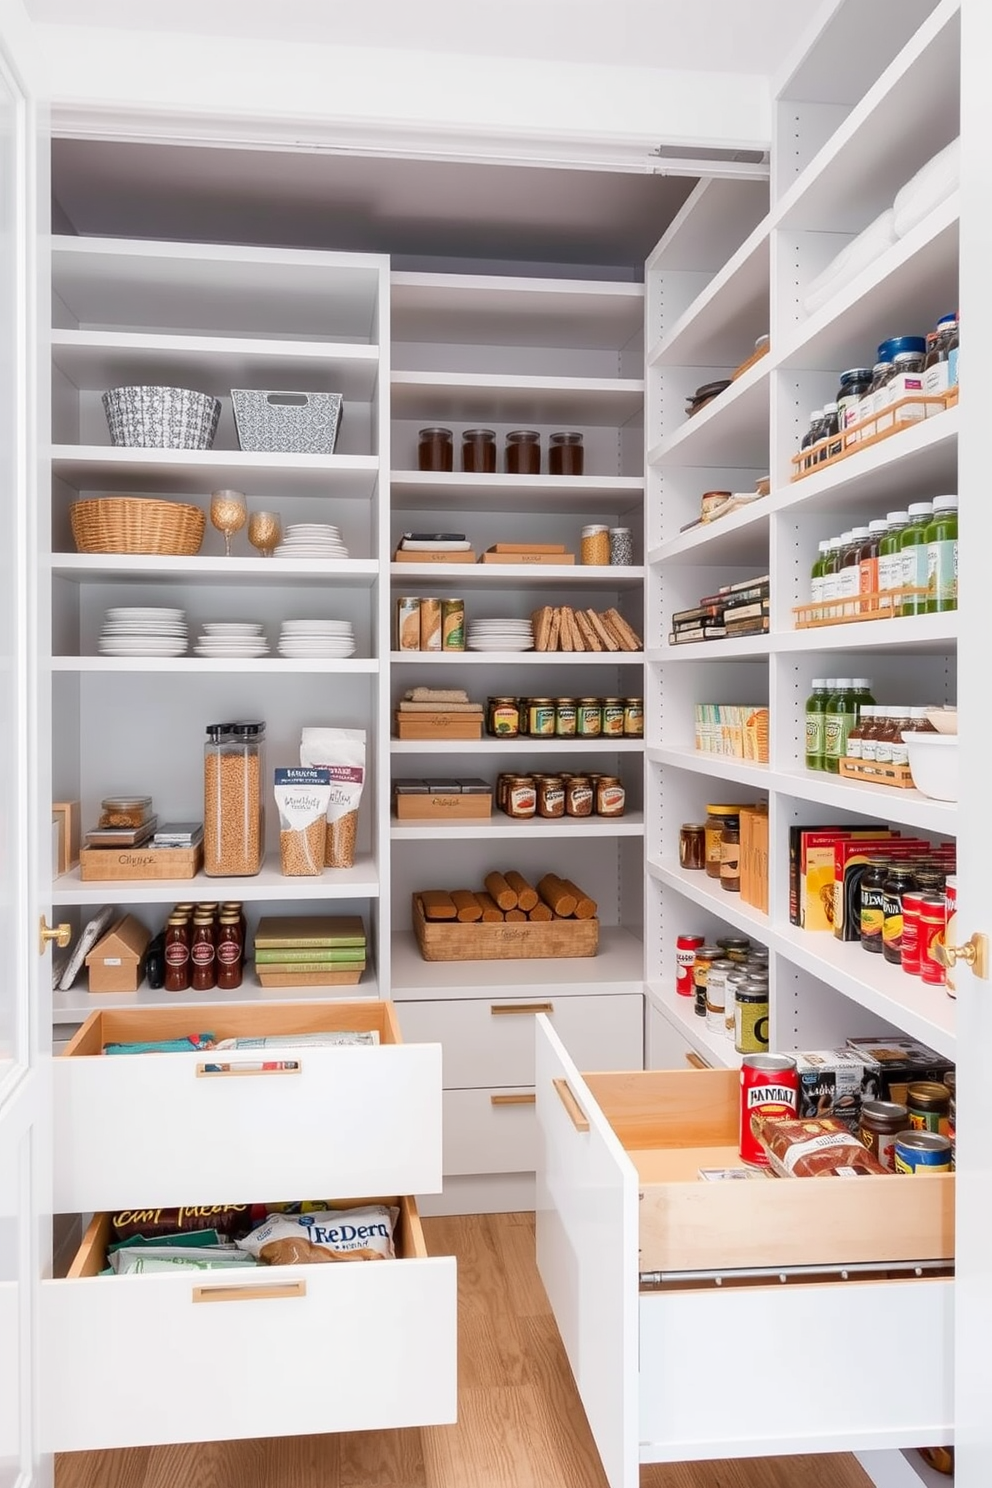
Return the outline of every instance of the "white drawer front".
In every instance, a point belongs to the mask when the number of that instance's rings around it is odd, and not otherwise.
[[[443,1045],[445,1085],[448,1090],[534,1085],[534,1015],[544,1013],[579,1067],[607,1070],[640,1069],[643,1064],[643,998],[636,994],[556,997],[535,1001],[509,997],[402,1003],[396,1007],[405,1040],[413,1042],[439,1042]]]
[[[185,1053],[64,1058],[53,1060],[55,1107],[55,1210],[69,1212],[224,1203],[264,1202],[438,1191],[441,1186],[441,1050],[437,1045],[389,1045],[301,1050],[298,1072],[214,1075],[197,1074],[210,1056]],[[224,1062],[249,1067],[251,1054],[224,1054]]]
[[[210,1275],[97,1277],[44,1282],[41,1288],[42,1363],[41,1442],[44,1451],[69,1451],[190,1441],[380,1429],[454,1422],[456,1415],[456,1264],[454,1258],[440,1257],[360,1264],[280,1267],[223,1286],[231,1300],[195,1301],[199,1289],[222,1285]]]
[[[443,1099],[444,1121],[444,1171],[447,1176],[499,1173],[534,1172],[537,1161],[537,1133],[533,1090],[465,1090],[445,1091]]]

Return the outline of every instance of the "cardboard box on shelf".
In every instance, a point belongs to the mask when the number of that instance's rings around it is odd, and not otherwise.
[[[145,955],[152,936],[145,926],[132,915],[123,915],[107,932],[85,958],[89,974],[89,992],[94,993],[135,992],[143,979]]]
[[[79,801],[66,802],[54,802],[52,808],[53,819],[59,822],[59,850],[57,859],[53,866],[53,871],[57,874],[67,873],[78,864],[81,838],[80,824],[81,816]]]
[[[740,814],[740,896],[742,901],[767,914],[769,907],[768,880],[768,809],[766,801],[742,808]]]

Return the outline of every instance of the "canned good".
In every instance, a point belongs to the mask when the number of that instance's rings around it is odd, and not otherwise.
[[[901,966],[907,974],[920,976],[920,968],[919,917],[923,895],[922,888],[907,889],[903,895],[902,906]]]
[[[537,795],[535,782],[532,776],[512,776],[506,784],[506,811],[509,816],[516,819],[527,819],[535,816],[537,807]]]
[[[884,1167],[891,1171],[894,1167],[895,1137],[907,1129],[909,1118],[907,1108],[900,1103],[875,1100],[862,1102],[860,1117],[859,1136],[864,1145]]]
[[[465,631],[465,603],[463,598],[444,598],[441,603],[442,651],[462,651],[466,650]]]
[[[747,961],[751,950],[751,944],[748,938],[742,937],[731,937],[727,936],[717,938],[716,943],[726,954],[731,961],[742,964]]]
[[[910,1084],[907,1088],[908,1128],[949,1135],[949,1120],[951,1093],[945,1083],[933,1081],[921,1081]]]
[[[439,597],[421,597],[419,614],[420,618],[420,647],[421,651],[441,652],[442,645],[441,601]]]
[[[593,814],[594,794],[591,780],[588,776],[574,775],[568,778],[565,785],[565,811],[568,816],[583,817]]]
[[[533,737],[553,737],[555,732],[555,705],[552,699],[531,697],[527,700],[528,734]]]
[[[890,868],[889,874],[883,887],[883,906],[882,949],[884,959],[892,964],[901,965],[901,946],[903,926],[903,895],[916,886],[913,870],[907,866],[894,864]]]
[[[944,985],[946,975],[945,968],[936,956],[937,947],[943,947],[946,937],[946,900],[944,896],[926,895],[921,897],[919,916],[919,938],[920,974],[923,982],[932,985]]]
[[[727,988],[727,979],[731,969],[731,963],[725,959],[714,963],[710,966],[706,989],[706,1023],[708,1028],[722,1034],[724,1030]]]
[[[537,784],[537,815],[546,818],[561,818],[565,811],[565,786],[560,776],[541,776]]]
[[[577,704],[577,726],[576,731],[578,736],[587,738],[600,737],[602,730],[602,709],[601,700],[597,698],[579,698]]]
[[[740,1075],[741,1096],[739,1130],[739,1152],[742,1160],[752,1165],[768,1167],[768,1159],[755,1134],[752,1118],[766,1116],[784,1119],[795,1118],[798,1108],[798,1077],[796,1061],[786,1056],[763,1053],[747,1053],[742,1061]]]
[[[766,984],[749,979],[735,989],[735,1048],[740,1054],[766,1053],[768,1046],[768,1024],[769,1012],[768,989]]]
[[[951,1143],[947,1137],[937,1133],[926,1131],[908,1130],[898,1134],[894,1140],[894,1172],[907,1174],[949,1172],[951,1165]]]
[[[739,965],[731,964],[728,971],[724,1021],[724,1034],[731,1039],[735,1039],[736,1003],[736,994],[738,987],[742,986],[750,980],[749,974],[745,968]]]
[[[487,709],[487,730],[491,736],[503,738],[518,737],[520,730],[520,709],[516,697],[489,697]]]
[[[577,717],[576,700],[572,698],[557,698],[555,702],[555,726],[554,730],[556,737],[574,737],[577,729]]]
[[[696,951],[705,944],[704,937],[699,935],[683,934],[676,938],[676,993],[687,997],[693,995],[694,986],[693,971]]]
[[[401,596],[396,600],[397,649],[405,651],[416,651],[420,649],[420,596]]]
[[[723,957],[718,947],[704,943],[696,951],[692,970],[695,1005],[694,1010],[697,1016],[706,1017],[706,991],[709,971],[712,964]]]
[[[602,702],[602,717],[601,732],[604,737],[618,738],[624,736],[624,727],[625,707],[623,699],[617,698],[604,698]]]
[[[623,736],[633,738],[642,738],[644,731],[644,720],[643,699],[629,697],[624,700],[624,713]]]
[[[596,813],[602,816],[617,817],[624,815],[625,801],[625,790],[619,778],[604,775],[599,777],[596,783]]]
[[[952,945],[956,944],[957,886],[957,875],[950,875],[946,878],[945,889],[946,923],[945,932],[945,944]],[[956,985],[955,980],[956,972],[955,968],[945,968],[945,985],[948,996],[956,998]]]

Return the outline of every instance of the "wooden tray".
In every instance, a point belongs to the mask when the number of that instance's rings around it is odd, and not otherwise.
[[[898,433],[924,418],[932,416],[957,403],[957,391],[948,394],[911,396],[899,400],[877,414],[854,424],[841,433],[831,435],[791,457],[793,472],[790,478],[792,483],[815,474],[850,456]],[[839,439],[847,440],[878,422],[878,418],[892,416],[893,422],[889,428],[858,438],[857,443],[843,444],[840,451],[832,456],[827,454],[827,446]],[[899,419],[899,412],[911,406],[922,406],[922,412],[917,416]],[[802,469],[803,464],[816,454],[816,465],[809,469]]]
[[[839,762],[839,772],[842,777],[905,789],[916,788],[908,765],[879,764],[875,762],[852,758],[842,757]]]
[[[902,598],[926,597],[928,590],[923,587],[909,586],[890,591],[872,591],[833,600],[820,600],[793,607],[795,629],[817,628],[834,625],[893,618],[898,618],[897,610]]]
[[[508,960],[589,957],[597,953],[599,933],[598,918],[582,920],[560,919],[549,922],[462,923],[426,921],[419,894],[412,895],[413,926],[423,958],[428,961]]]
[[[394,796],[395,815],[398,821],[436,822],[441,823],[452,820],[488,820],[492,813],[492,794],[456,794],[427,792],[419,794],[398,794]]]
[[[321,972],[296,973],[291,971],[275,971],[270,968],[259,967],[256,963],[255,973],[260,986],[264,989],[270,988],[335,986],[358,985],[365,970],[364,964],[361,968],[349,969],[340,966],[333,971]]]
[[[474,564],[477,560],[477,555],[474,550],[424,550],[414,551],[398,549],[393,554],[393,562],[398,563],[421,564]]]
[[[402,713],[397,711],[394,715],[397,738],[401,740],[428,740],[439,739],[478,740],[482,738],[483,713],[438,712],[434,713]]]
[[[194,848],[151,849],[146,847],[128,849],[98,848],[82,848],[79,855],[80,877],[83,882],[99,881],[181,880],[194,878],[204,863],[202,844]]]

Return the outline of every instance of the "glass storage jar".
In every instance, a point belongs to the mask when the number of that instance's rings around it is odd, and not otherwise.
[[[264,855],[262,794],[264,722],[208,725],[204,756],[204,873],[211,877],[253,876],[260,871]]]
[[[719,879],[720,873],[722,850],[722,833],[725,821],[730,818],[739,824],[740,807],[736,805],[727,805],[711,804],[706,806],[707,816],[705,824],[705,864],[707,876]]]
[[[494,473],[496,466],[496,455],[495,434],[494,430],[478,428],[464,431],[462,438],[462,470],[467,473]]]
[[[584,467],[583,435],[575,431],[560,431],[550,435],[548,462],[550,475],[582,476]]]
[[[610,564],[610,540],[608,527],[604,524],[589,524],[582,527],[580,555],[581,563],[587,566],[605,566]]]
[[[453,447],[452,430],[441,427],[432,427],[419,430],[418,449],[418,467],[421,471],[440,472],[451,472],[453,468]]]
[[[517,430],[507,433],[504,460],[506,472],[511,474],[540,475],[541,461],[540,433],[533,430]]]

